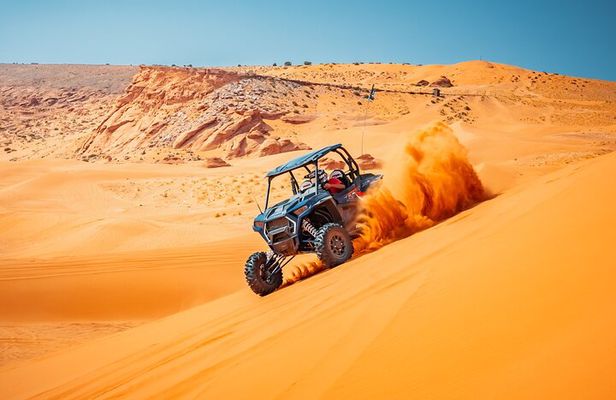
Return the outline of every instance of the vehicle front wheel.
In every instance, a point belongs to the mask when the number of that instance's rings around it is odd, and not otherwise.
[[[263,252],[256,252],[249,257],[245,264],[245,277],[248,284],[255,293],[261,296],[267,295],[273,292],[282,285],[283,278],[282,269],[272,273],[271,269],[276,268],[273,261],[268,262],[267,254]]]
[[[319,229],[315,238],[315,247],[316,253],[319,258],[329,269],[345,262],[350,259],[353,253],[353,243],[347,231],[340,224],[334,223],[329,223],[324,225]]]

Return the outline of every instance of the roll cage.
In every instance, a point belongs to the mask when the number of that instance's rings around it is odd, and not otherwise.
[[[289,172],[293,195],[299,194],[299,184],[293,172],[300,170],[305,169],[307,174],[319,169],[319,160],[331,153],[335,153],[340,156],[347,166],[347,171],[343,171],[348,178],[350,182],[355,182],[356,179],[360,177],[360,171],[357,163],[346,149],[340,144],[335,144],[312,152],[292,160],[274,169],[267,174],[268,181],[265,204],[265,210],[268,210],[271,184],[274,178]],[[317,194],[321,190],[320,185],[314,185]],[[313,166],[312,170],[308,167]]]

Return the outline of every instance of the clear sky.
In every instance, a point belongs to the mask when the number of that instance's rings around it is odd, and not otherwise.
[[[407,1],[337,1],[333,0],[279,1],[195,1],[191,0],[145,1],[0,0],[0,62],[148,64],[242,65],[281,63],[285,61],[339,62],[370,61],[423,63],[451,63],[479,58],[545,71],[579,76],[616,80],[616,0],[558,1],[547,0]]]

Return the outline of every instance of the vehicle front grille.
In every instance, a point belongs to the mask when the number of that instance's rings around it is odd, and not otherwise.
[[[288,233],[286,232],[281,232],[283,233],[276,234],[272,236],[272,241],[273,243],[277,243],[285,240],[289,238],[290,237]]]
[[[287,218],[283,217],[267,222],[266,225],[266,234],[269,238],[272,243],[276,243],[290,238],[294,232],[294,224]]]
[[[287,218],[283,217],[267,222],[267,229],[269,232],[282,227],[286,227],[290,226],[290,222]]]

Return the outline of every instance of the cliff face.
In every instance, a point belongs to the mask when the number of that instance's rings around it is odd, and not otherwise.
[[[138,150],[144,151],[153,148],[170,148],[200,151],[222,149],[227,158],[241,157],[251,154],[264,155],[309,148],[305,145],[270,135],[271,128],[265,121],[282,117],[289,111],[275,103],[273,99],[292,94],[295,84],[288,82],[276,82],[234,72],[214,69],[203,70],[159,67],[142,67],[123,96],[118,99],[112,112],[84,142],[78,151],[78,156],[132,159]]]
[[[0,64],[0,154],[0,159],[11,160],[52,157],[70,158],[74,156],[73,140],[95,129],[108,114],[118,96],[122,93],[137,71],[136,67],[125,66]]]

